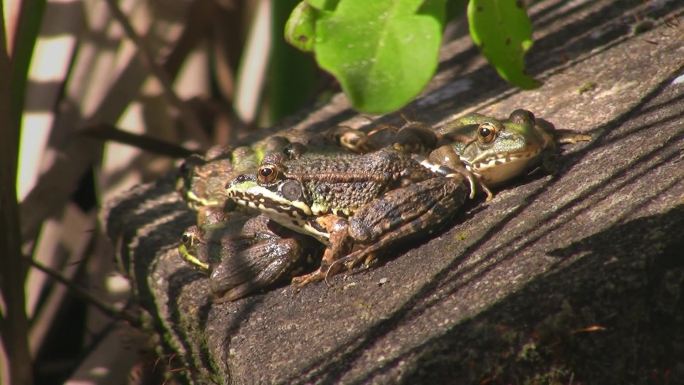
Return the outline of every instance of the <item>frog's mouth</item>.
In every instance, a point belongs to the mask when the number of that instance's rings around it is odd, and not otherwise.
[[[287,215],[295,220],[299,219],[303,220],[307,217],[312,215],[311,207],[302,201],[287,199],[277,192],[258,184],[252,180],[236,180],[228,184],[226,192],[228,197],[234,199],[237,203],[264,211],[274,212]]]
[[[541,148],[532,148],[524,151],[503,153],[489,154],[485,154],[470,161],[462,156],[461,159],[465,164],[476,169],[484,169],[515,162],[522,160],[526,160],[534,157],[541,152]]]
[[[510,179],[521,174],[524,169],[528,167],[531,162],[535,161],[537,157],[541,152],[541,148],[533,148],[527,150],[515,152],[490,154],[470,160],[465,157],[460,157],[467,169],[480,177],[485,182],[491,184],[496,184],[505,182]]]
[[[310,206],[305,202],[301,200],[288,199],[284,197],[279,189],[270,190],[270,188],[260,185],[252,178],[242,174],[226,185],[226,190],[228,198],[232,199],[238,204],[256,209],[262,212],[278,223],[295,231],[314,236],[323,242],[327,241],[329,234],[317,225],[316,221],[312,220],[313,214]]]

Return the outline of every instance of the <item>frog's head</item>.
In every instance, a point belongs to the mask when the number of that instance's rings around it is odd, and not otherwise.
[[[223,183],[226,173],[236,173],[235,168],[243,164],[243,169],[251,164],[254,169],[256,162],[238,148],[234,150],[224,146],[216,146],[209,149],[204,156],[192,155],[183,161],[179,168],[179,176],[176,183],[176,189],[191,208],[197,210],[204,207],[222,206],[225,200],[223,188]]]
[[[311,199],[307,195],[301,181],[287,177],[282,162],[276,157],[267,156],[254,174],[242,174],[229,181],[226,186],[226,194],[238,204],[256,209],[265,214],[278,223],[293,230],[313,235],[320,238],[327,238],[327,234],[311,228],[309,219],[313,215]]]
[[[184,231],[181,237],[181,242],[178,248],[179,253],[182,258],[192,266],[201,271],[207,273],[209,270],[209,261],[207,256],[202,252],[206,249],[200,247],[204,242],[202,233],[198,226],[191,226]]]
[[[484,184],[493,185],[499,184],[519,175],[524,171],[540,162],[542,154],[549,150],[556,149],[552,134],[546,131],[536,120],[534,116],[530,111],[519,109],[512,112],[507,120],[502,121],[479,114],[471,114],[447,125],[441,130],[443,135],[453,141],[454,150],[468,169],[478,175]]]

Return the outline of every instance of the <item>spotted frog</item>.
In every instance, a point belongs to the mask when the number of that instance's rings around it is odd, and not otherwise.
[[[467,173],[462,167],[453,171],[449,177],[439,175],[419,162],[413,154],[391,148],[385,148],[378,151],[361,155],[341,153],[308,153],[296,159],[286,159],[281,155],[267,156],[255,173],[242,174],[227,184],[227,195],[241,205],[255,208],[282,225],[311,236],[327,245],[320,268],[315,272],[293,279],[293,283],[302,285],[323,279],[336,260],[350,252],[355,245],[362,245],[369,250],[379,250],[394,242],[419,233],[428,232],[445,222],[464,201],[467,189],[464,179]],[[363,252],[353,263],[368,255]]]

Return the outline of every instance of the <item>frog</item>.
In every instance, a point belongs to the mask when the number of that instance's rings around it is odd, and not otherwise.
[[[429,160],[434,163],[448,166],[460,162],[471,172],[476,175],[481,186],[487,195],[487,202],[494,198],[490,188],[502,185],[530,170],[540,165],[545,172],[555,173],[557,167],[558,145],[565,143],[575,143],[592,139],[588,135],[572,133],[563,133],[556,130],[552,123],[536,117],[530,110],[516,109],[510,113],[509,118],[501,120],[477,113],[471,113],[460,118],[448,121],[436,130],[441,142],[450,144],[443,145],[430,153]]]
[[[265,157],[256,173],[241,174],[226,184],[226,194],[239,205],[252,207],[284,226],[315,238],[326,245],[320,267],[314,272],[293,278],[293,285],[302,286],[325,278],[336,260],[349,253],[354,246],[361,245],[380,250],[395,242],[438,226],[451,216],[464,201],[468,187],[474,180],[464,168],[450,169],[450,176],[443,176],[426,167],[412,154],[389,147],[377,151],[359,155],[344,153],[307,153],[296,159],[288,159],[278,154]]]
[[[180,256],[197,270],[208,277],[209,287],[214,303],[238,300],[259,290],[275,285],[295,272],[306,261],[308,256],[320,252],[320,245],[314,241],[280,226],[264,215],[251,216],[244,213],[234,213],[229,220],[202,226],[193,225],[183,232],[178,249]]]
[[[342,125],[333,127],[318,133],[289,129],[266,137],[248,146],[230,147],[221,145],[212,147],[203,155],[193,155],[184,160],[180,167],[176,188],[191,209],[198,211],[198,220],[202,221],[205,215],[218,215],[226,202],[224,187],[226,178],[249,170],[256,169],[266,154],[283,152],[293,158],[306,151],[308,147],[321,149],[328,148],[355,153],[365,153],[373,151],[390,144],[405,151],[418,152],[428,148],[433,148],[436,141],[436,135],[424,124],[407,120],[407,124],[399,128],[389,125],[381,125],[369,133]]]
[[[437,146],[423,162],[424,166],[431,168],[439,175],[454,176],[447,172],[455,167],[464,167],[477,178],[477,186],[487,194],[486,201],[491,201],[494,195],[490,188],[502,185],[540,165],[545,172],[554,173],[557,169],[559,144],[575,143],[592,140],[590,135],[559,131],[547,120],[537,118],[530,110],[517,109],[510,113],[508,119],[498,119],[478,113],[471,113],[459,118],[447,121],[445,125],[435,130],[438,142]],[[394,210],[405,195],[418,192],[397,190],[386,194],[375,206],[372,213],[375,217],[382,218],[388,210]],[[348,263],[350,267],[359,262],[364,255],[370,254],[382,247],[382,243],[378,243],[352,253],[334,263]],[[372,214],[358,212],[359,217],[365,218]],[[444,183],[448,187],[454,180],[446,179]],[[473,196],[475,185],[471,182],[471,199]]]

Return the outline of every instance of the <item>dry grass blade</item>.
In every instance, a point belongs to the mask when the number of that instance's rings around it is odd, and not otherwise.
[[[187,157],[193,154],[202,153],[199,151],[193,151],[169,142],[143,135],[134,134],[120,129],[110,124],[103,123],[85,129],[80,132],[81,135],[105,141],[112,141],[132,146],[153,153],[175,158],[182,158]]]
[[[140,327],[140,323],[139,318],[125,310],[120,310],[106,303],[79,286],[61,276],[59,273],[29,258],[25,258],[26,261],[31,264],[31,266],[43,272],[48,275],[54,280],[64,285],[74,294],[80,297],[110,317],[117,319],[121,319],[126,321],[135,327]]]

